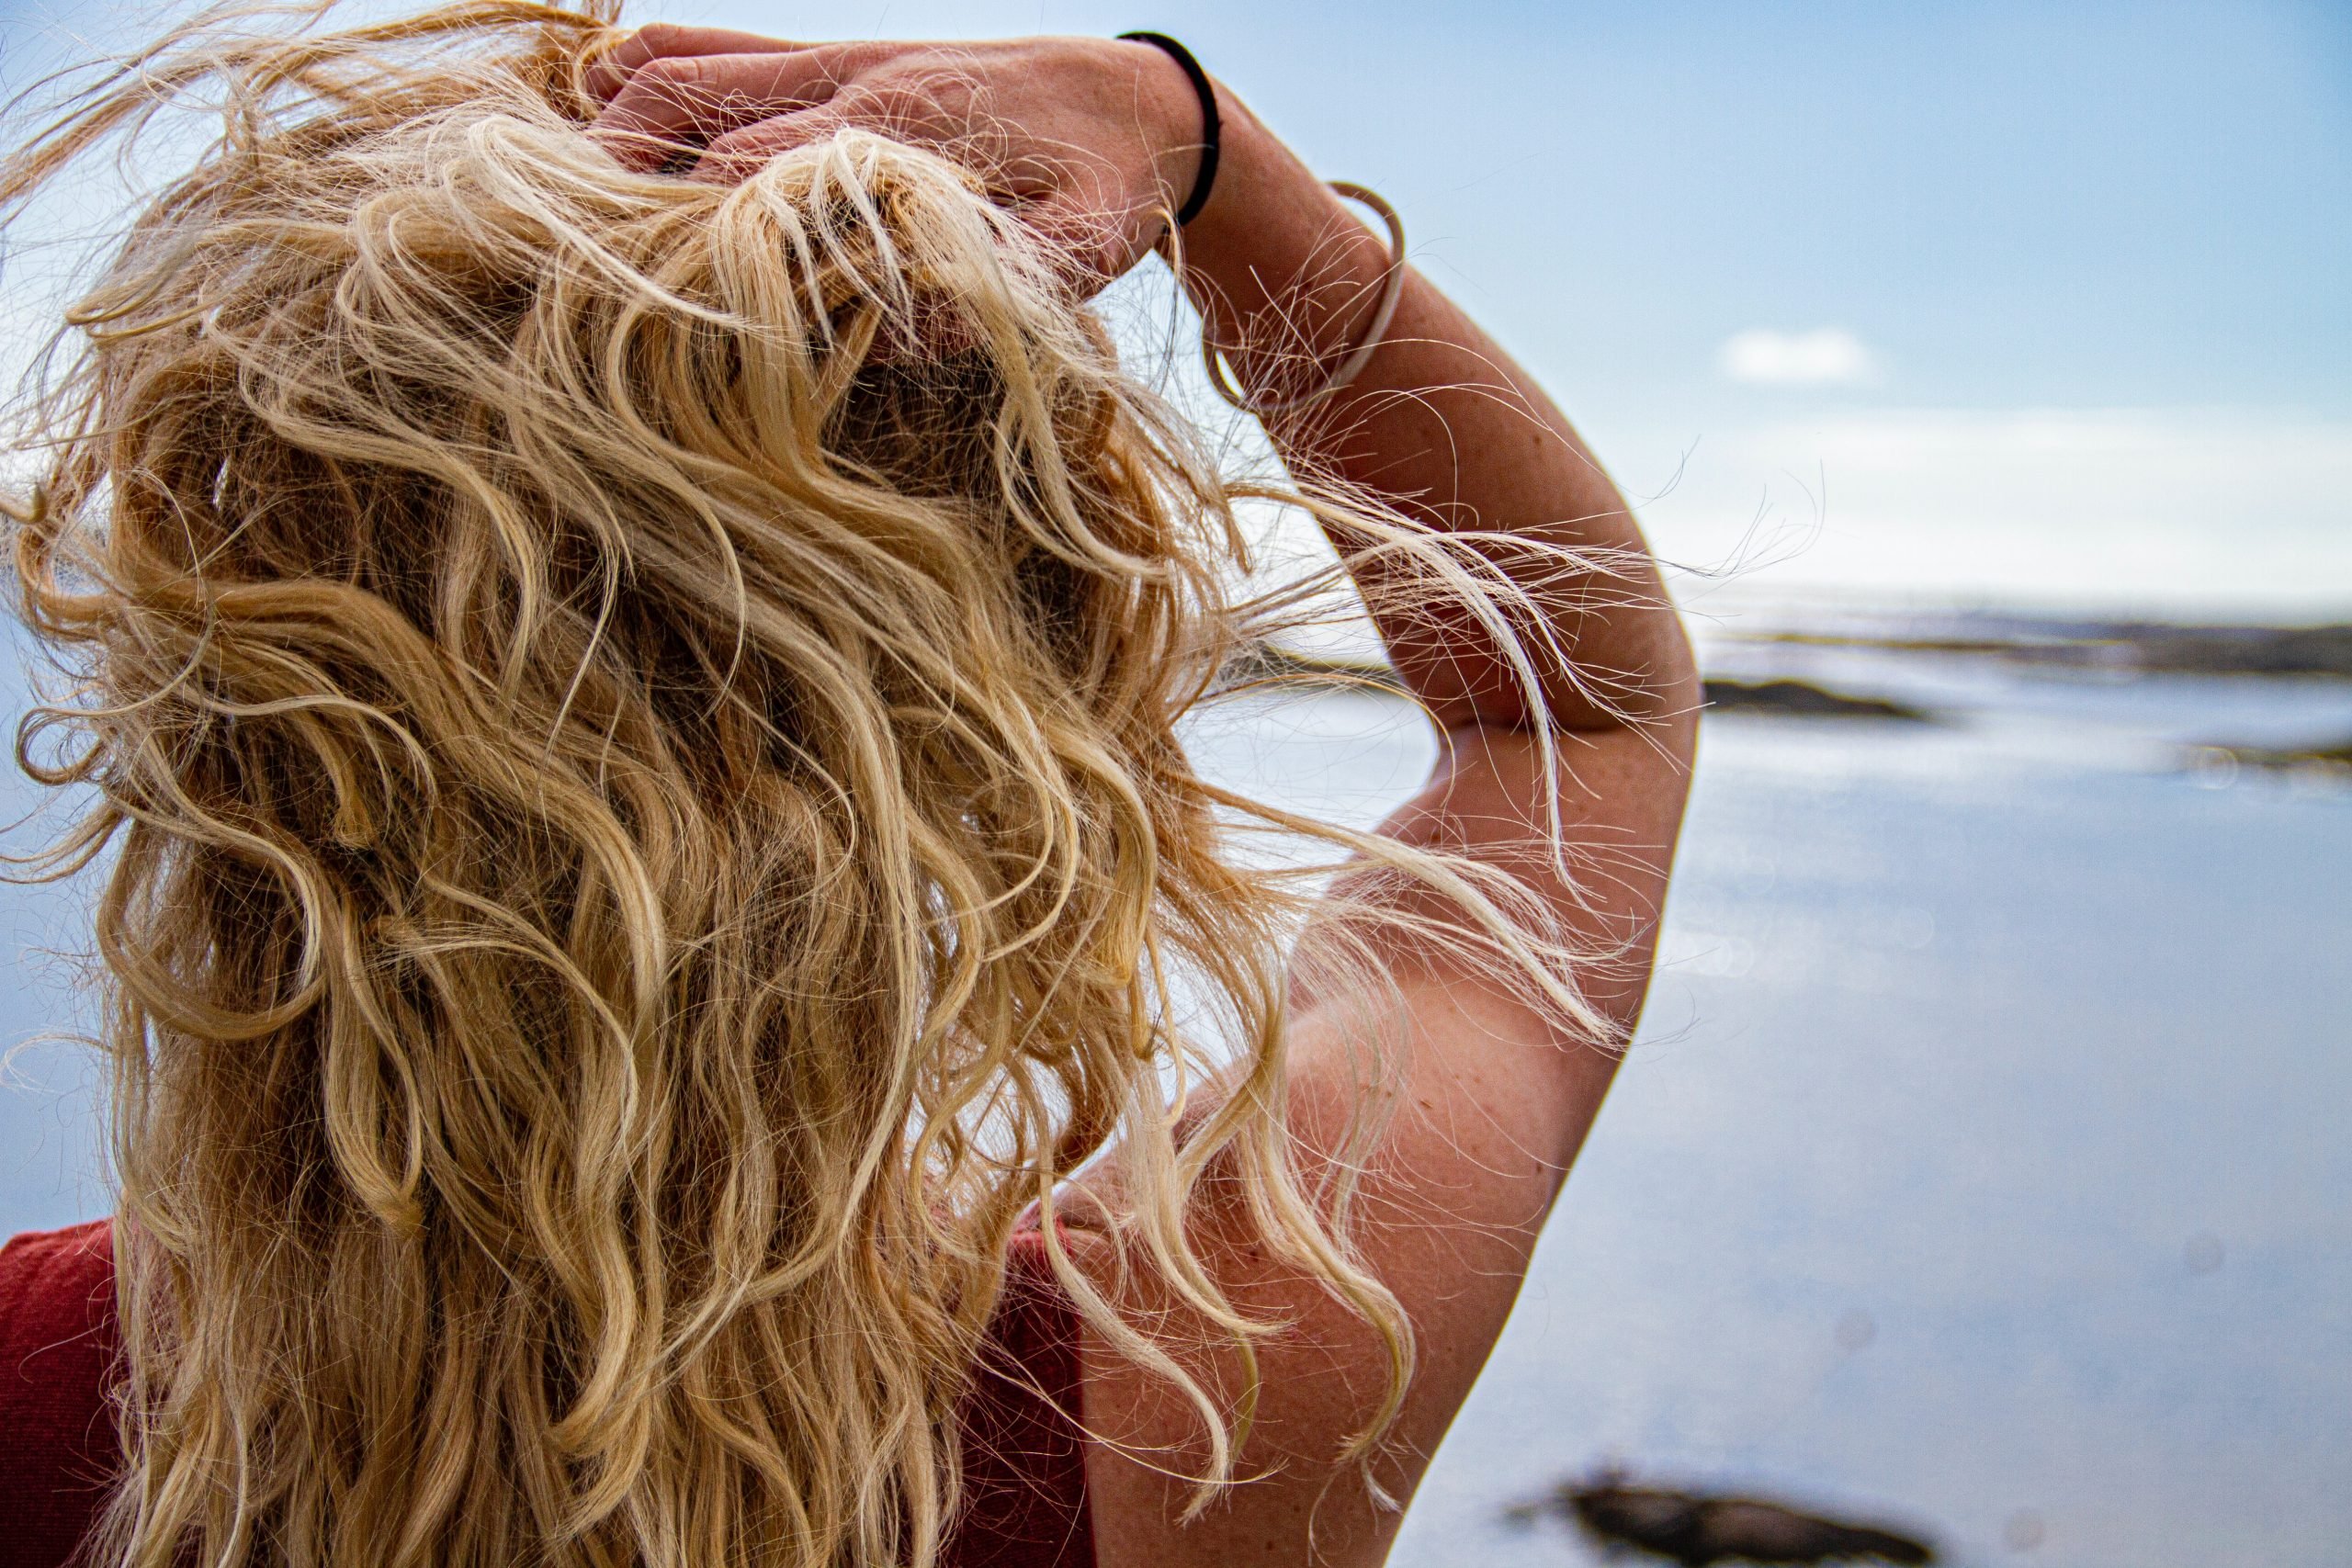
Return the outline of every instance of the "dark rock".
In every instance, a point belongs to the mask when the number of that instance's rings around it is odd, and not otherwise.
[[[2189,754],[2192,764],[2204,767],[2217,761],[2225,767],[2232,763],[2277,772],[2312,772],[2327,775],[2352,773],[2352,739],[2339,743],[2282,748],[2270,748],[2237,745],[2211,745],[2194,749]]]
[[[1577,1523],[1608,1552],[1634,1551],[1690,1568],[1725,1562],[1761,1564],[1816,1564],[1836,1562],[1873,1562],[1912,1568],[1935,1561],[1935,1551],[1928,1542],[1881,1524],[1845,1520],[1803,1512],[1767,1499],[1630,1484],[1622,1473],[1606,1470],[1590,1480],[1565,1482],[1545,1503],[1513,1511],[1523,1517],[1549,1510]]]
[[[2055,619],[2020,615],[1969,615],[1878,629],[1771,632],[1753,640],[1815,646],[1878,648],[1887,650],[1987,656],[2016,664],[2121,674],[2195,674],[2352,678],[2352,623],[2294,626]]]
[[[1757,713],[1792,716],[1860,718],[1923,722],[1932,717],[1928,711],[1893,700],[1838,693],[1802,681],[1780,679],[1753,683],[1724,679],[1708,679],[1704,683],[1705,699],[1711,711]]]
[[[2187,626],[2132,623],[2107,628],[2109,641],[2124,649],[2122,661],[2142,671],[2220,674],[2352,676],[2352,626],[2335,625],[2292,627]]]
[[[1404,693],[1406,689],[1399,676],[1386,661],[1304,653],[1260,639],[1245,647],[1225,668],[1218,683],[1221,689],[1267,684],[1345,686]]]
[[[2211,752],[2230,752],[2230,757],[2256,769],[2292,769],[2312,763],[2352,767],[2352,740],[2342,740],[2335,745],[2208,745]]]

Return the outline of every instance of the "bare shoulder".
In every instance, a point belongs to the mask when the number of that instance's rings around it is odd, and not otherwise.
[[[1222,1325],[1190,1315],[1117,1242],[1099,1231],[1073,1245],[1074,1256],[1130,1322],[1174,1358],[1207,1394],[1208,1409],[1190,1403],[1163,1373],[1091,1334],[1082,1355],[1091,1505],[1102,1567],[1191,1568],[1259,1561],[1366,1568],[1385,1559],[1407,1501],[1478,1374],[1513,1305],[1538,1234],[1612,1077],[1616,1053],[1503,979],[1399,946],[1383,1002],[1396,1050],[1368,1072],[1360,1005],[1299,998],[1290,1023],[1289,1128],[1304,1164],[1338,1159],[1368,1095],[1382,1099],[1383,1132],[1356,1164],[1350,1245],[1411,1323],[1413,1359],[1401,1406],[1368,1465],[1340,1461],[1351,1441],[1386,1414],[1396,1348],[1320,1280],[1254,1237],[1244,1196],[1210,1191],[1195,1202],[1186,1237],[1196,1258],[1240,1314],[1270,1326],[1247,1367]],[[1639,1007],[1683,794],[1679,757],[1638,734],[1564,739],[1567,777],[1555,818],[1571,852],[1560,863],[1605,871],[1556,894],[1611,956],[1592,976],[1591,1000],[1627,1029]],[[1547,770],[1537,745],[1520,737],[1465,750],[1389,823],[1389,832],[1501,860],[1529,859],[1522,876],[1541,893],[1548,857],[1529,854],[1529,782]],[[1207,1425],[1247,1412],[1231,1481],[1203,1500],[1194,1481],[1212,1467]],[[1095,1190],[1106,1208],[1117,1204],[1115,1161]]]

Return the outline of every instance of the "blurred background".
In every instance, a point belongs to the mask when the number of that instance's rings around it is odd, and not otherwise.
[[[2085,1568],[2352,1563],[2352,6],[2338,3],[1471,4],[855,0],[827,6],[675,0],[632,13],[811,38],[1170,31],[1325,172],[1380,187],[1407,216],[1416,262],[1478,314],[1560,398],[1640,507],[1707,660],[1714,696],[1649,1018],[1548,1233],[1518,1314],[1408,1518],[1395,1561],[1407,1568],[1585,1563],[1597,1549],[1554,1515],[1511,1511],[1609,1463],[1659,1485],[1750,1491],[1905,1525],[1957,1562]],[[71,954],[86,940],[77,891],[1,890],[0,1234],[107,1210],[81,1055],[36,1037],[87,1020]],[[1432,747],[1401,702],[1335,690],[1226,705],[1195,728],[1204,766],[1284,802],[1369,822],[1418,782]],[[135,15],[0,6],[0,75],[21,87],[45,60],[129,40]],[[1151,267],[1114,303],[1136,355],[1205,410],[1165,275]],[[38,257],[9,255],[0,344],[28,341]]]

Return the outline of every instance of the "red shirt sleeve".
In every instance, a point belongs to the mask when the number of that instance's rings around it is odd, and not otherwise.
[[[67,1562],[85,1537],[104,1503],[118,1467],[117,1438],[107,1395],[115,1376],[117,1353],[110,1224],[100,1220],[63,1230],[18,1235],[0,1250],[0,1493],[9,1522],[0,1540],[0,1562],[10,1568],[49,1568]]]
[[[1013,1238],[1004,1292],[963,1418],[965,1510],[943,1556],[943,1568],[1093,1568],[1095,1555],[1087,1493],[1080,1404],[1080,1324],[1075,1307],[1051,1274],[1042,1234],[1021,1231]]]
[[[0,1504],[7,1521],[0,1532],[0,1568],[63,1568],[91,1529],[119,1462],[107,1393],[118,1371],[110,1225],[101,1221],[60,1231],[20,1235],[0,1249]],[[1046,1266],[1042,1236],[1025,1232],[1014,1239],[1004,1294],[964,1416],[966,1505],[943,1556],[943,1568],[1093,1568],[1094,1556],[1079,1414],[1080,1370],[1078,1314]]]

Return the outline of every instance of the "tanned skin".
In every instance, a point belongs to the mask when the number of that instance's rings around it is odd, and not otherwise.
[[[1465,620],[1382,624],[1393,660],[1442,735],[1434,774],[1381,830],[1511,866],[1611,959],[1585,976],[1585,992],[1627,1033],[1639,1014],[1685,794],[1701,695],[1689,648],[1624,500],[1553,401],[1446,297],[1415,272],[1383,344],[1346,390],[1300,415],[1269,417],[1269,434],[1295,469],[1339,477],[1439,527],[1509,534],[1615,558],[1614,573],[1540,585],[1566,660],[1538,668],[1544,705],[1534,710],[1486,634]],[[695,176],[730,181],[780,152],[854,123],[936,145],[978,167],[997,193],[1069,250],[1074,286],[1095,288],[1171,242],[1164,222],[1197,173],[1201,108],[1182,71],[1153,46],[1075,38],[950,44],[805,44],[709,29],[652,27],[639,33],[599,71],[605,133],[660,159],[684,138],[707,147]],[[1607,1090],[1616,1058],[1476,966],[1401,944],[1384,955],[1405,1005],[1395,1118],[1358,1186],[1356,1242],[1363,1263],[1400,1298],[1415,1328],[1419,1363],[1374,1474],[1395,1497],[1408,1497],[1506,1323],[1543,1223]],[[1236,1305],[1295,1323],[1261,1348],[1256,1412],[1231,1486],[1197,1519],[1180,1524],[1204,1451],[1197,1416],[1159,1382],[1098,1346],[1085,1356],[1091,1510],[1103,1568],[1225,1568],[1257,1562],[1365,1568],[1385,1561],[1399,1522],[1336,1457],[1380,1409],[1388,1363],[1379,1335],[1250,1244],[1243,1221],[1203,1203],[1201,1247]],[[1233,358],[1244,391],[1275,399],[1311,389],[1359,341],[1388,267],[1387,245],[1221,85],[1222,160],[1209,203],[1180,237],[1183,278],[1218,342],[1248,345]],[[1292,1121],[1309,1151],[1338,1148],[1363,1092],[1350,998],[1293,998]],[[1118,1204],[1116,1156],[1087,1173],[1069,1208]],[[1578,877],[1571,888],[1540,844],[1555,810]],[[1230,1357],[1203,1349],[1193,1370],[1214,1388],[1235,1386]],[[1109,1280],[1108,1241],[1080,1233],[1072,1250]],[[1126,1306],[1161,1310],[1148,1280],[1128,1280]],[[1497,546],[1491,557],[1508,571],[1533,558]],[[1424,895],[1426,916],[1459,918]]]

